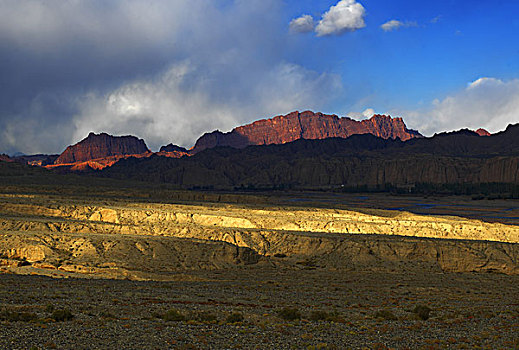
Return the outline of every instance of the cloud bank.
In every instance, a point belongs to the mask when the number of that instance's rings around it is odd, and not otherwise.
[[[87,136],[89,131],[105,131],[117,134],[132,134],[144,138],[152,150],[171,142],[190,147],[200,134],[217,129],[226,129],[260,118],[304,108],[323,110],[341,90],[340,78],[336,75],[308,70],[290,61],[291,54],[281,9],[283,5],[281,0],[214,1],[210,0],[112,0],[67,1],[59,0],[5,0],[0,2],[0,73],[3,85],[0,89],[0,150],[11,151],[55,153]]]
[[[81,139],[91,131],[101,131],[136,134],[144,138],[153,150],[171,142],[187,147],[193,146],[194,140],[205,132],[217,129],[229,130],[243,122],[255,120],[260,116],[270,117],[282,111],[292,111],[303,105],[312,104],[317,105],[321,101],[327,99],[334,89],[340,90],[341,86],[340,79],[336,76],[311,72],[297,65],[286,63],[281,63],[268,72],[259,80],[255,81],[251,91],[244,94],[240,100],[214,99],[212,87],[199,77],[206,75],[204,68],[191,62],[183,62],[172,66],[154,79],[138,80],[125,84],[104,95],[90,94],[81,104],[81,112],[74,118],[75,130],[74,139]]]
[[[481,127],[493,133],[501,131],[504,125],[519,123],[519,79],[515,79],[506,81],[495,78],[484,77],[469,83],[467,87],[450,96],[440,100],[435,100],[429,108],[416,111],[401,111],[401,114],[406,115],[413,127],[417,127],[424,135],[431,135],[438,132],[469,128],[475,130]]]

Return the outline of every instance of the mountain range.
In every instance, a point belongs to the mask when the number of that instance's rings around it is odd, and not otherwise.
[[[261,189],[285,188],[308,189],[365,188],[412,187],[418,184],[449,185],[473,185],[486,183],[519,184],[519,125],[508,126],[506,131],[487,137],[483,137],[470,130],[439,134],[429,138],[416,138],[404,142],[398,139],[385,139],[368,134],[354,135],[347,138],[329,138],[317,140],[300,139],[286,144],[262,146],[251,146],[244,148],[219,147],[208,149],[193,156],[175,159],[153,156],[146,159],[125,159],[102,172],[100,176],[175,184],[185,188],[233,189],[240,188]]]
[[[159,152],[151,152],[143,140],[133,136],[116,136],[90,133],[87,138],[67,148],[59,157],[37,155],[31,163],[62,172],[75,171],[106,177],[173,184],[183,188],[234,189],[265,189],[282,188],[305,189],[364,189],[413,188],[420,184],[434,186],[472,186],[491,183],[509,185],[515,188],[519,183],[519,125],[510,125],[505,131],[492,135],[482,128],[472,132],[468,129],[424,137],[417,131],[408,129],[402,119],[383,115],[375,115],[369,119],[361,121],[306,111],[292,113],[238,127],[227,133],[216,131],[202,135],[190,150],[171,144],[161,147]],[[18,162],[31,156],[14,157]]]
[[[226,146],[239,149],[252,145],[259,145],[282,144],[301,139],[323,139],[333,137],[345,138],[357,134],[371,134],[386,139],[395,139],[406,140],[423,137],[419,132],[408,129],[401,118],[394,118],[384,115],[374,115],[369,120],[357,121],[350,118],[307,111],[301,113],[296,111],[286,115],[277,116],[270,119],[260,120],[250,124],[238,127],[227,133],[216,131],[202,135],[190,150],[173,144],[162,146],[156,155],[172,158],[179,158],[185,156],[191,156],[208,149]],[[98,134],[90,133],[85,139],[69,147],[58,157],[52,160],[39,157],[31,159],[26,156],[15,158],[20,161],[63,171],[83,171],[91,169],[100,170],[113,165],[120,160],[129,157],[146,158],[154,154],[148,148],[143,140],[133,136],[112,136],[105,133]]]

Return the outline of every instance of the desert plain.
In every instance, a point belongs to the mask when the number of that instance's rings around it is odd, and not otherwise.
[[[519,349],[519,228],[516,224],[518,202],[511,200],[474,200],[469,197],[414,197],[385,194],[357,194],[309,192],[238,193],[181,191],[162,185],[143,185],[101,179],[84,180],[81,176],[58,184],[38,183],[32,179],[7,182],[0,188],[0,349],[113,349],[117,348],[182,349],[421,349],[466,348]]]

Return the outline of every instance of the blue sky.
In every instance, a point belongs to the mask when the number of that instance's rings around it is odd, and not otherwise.
[[[443,98],[481,77],[494,77],[502,79],[519,78],[519,1],[406,1],[402,0],[388,1],[365,0],[360,2],[366,9],[366,27],[344,35],[322,38],[310,33],[300,42],[301,46],[312,52],[318,51],[330,56],[324,60],[321,56],[302,57],[301,64],[316,69],[325,69],[339,73],[358,96],[359,101],[368,95],[374,109],[381,111],[402,108],[417,108],[437,98]],[[317,18],[333,1],[300,1],[289,9],[291,14],[304,13],[312,14]],[[387,33],[379,27],[384,23],[393,19],[411,23],[410,27],[404,27]],[[356,106],[354,100],[336,108],[348,108],[348,103],[353,103],[352,107]]]
[[[306,109],[361,119],[371,116],[374,112],[403,117],[407,124],[427,135],[455,129],[484,127],[494,133],[519,120],[519,1],[297,0],[95,0],[2,0],[0,4],[0,152],[56,153],[87,136],[90,131],[134,135],[144,138],[152,150],[169,143],[190,147],[202,133],[218,129],[225,131],[254,120]]]

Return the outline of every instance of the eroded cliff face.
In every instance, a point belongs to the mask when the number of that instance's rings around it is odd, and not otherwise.
[[[132,136],[112,136],[105,133],[98,134],[90,133],[87,138],[74,145],[68,147],[56,160],[54,164],[58,165],[85,162],[97,159],[129,155],[137,155],[150,152],[143,140]]]
[[[55,202],[51,197],[3,197],[0,207],[0,265],[17,268],[24,264],[37,268],[50,269],[115,278],[151,274],[166,274],[191,269],[218,269],[254,264],[265,264],[282,268],[306,268],[359,269],[467,272],[472,271],[495,271],[511,274],[519,274],[519,229],[513,226],[454,217],[434,217],[388,211],[370,210],[369,214],[350,210],[217,204],[169,204],[104,202],[81,203],[76,200]]]
[[[375,115],[368,120],[358,121],[346,117],[342,118],[335,115],[329,115],[307,111],[300,113],[296,111],[286,115],[257,121],[248,125],[237,127],[227,134],[217,131],[203,135],[196,143],[191,152],[196,153],[208,148],[213,148],[219,146],[229,146],[235,148],[241,148],[251,145],[283,144],[300,139],[323,139],[333,137],[345,138],[355,134],[371,134],[386,139],[398,139],[405,141],[414,138],[422,137],[417,131],[409,130],[401,118],[394,118],[384,115]]]

